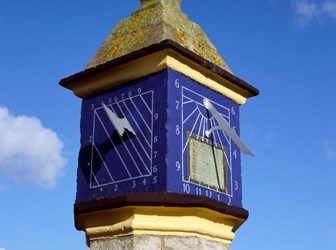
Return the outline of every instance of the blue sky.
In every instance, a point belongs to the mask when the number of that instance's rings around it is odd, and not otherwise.
[[[252,158],[243,156],[243,205],[251,213],[248,220],[238,231],[231,249],[236,250],[320,249],[334,250],[336,243],[336,97],[336,0],[265,0],[243,1],[213,0],[209,1],[185,0],[181,7],[189,18],[200,25],[237,76],[260,89],[261,95],[249,100],[241,109],[241,136],[256,156]],[[130,15],[141,3],[136,0],[113,1],[107,0],[95,1],[38,1],[0,0],[0,244],[0,250],[41,249],[86,249],[84,233],[76,231],[73,224],[73,206],[75,195],[77,157],[79,146],[79,129],[80,99],[58,85],[60,79],[82,70],[111,30],[119,20]]]

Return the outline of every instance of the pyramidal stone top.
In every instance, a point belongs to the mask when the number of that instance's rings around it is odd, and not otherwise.
[[[151,45],[159,43],[165,40],[171,40],[191,51],[221,68],[232,73],[229,68],[201,28],[196,24],[190,21],[186,15],[181,10],[181,4],[182,0],[141,0],[141,7],[128,18],[121,20],[112,31],[101,46],[88,64],[85,69],[93,68],[99,65],[138,50],[143,49]]]

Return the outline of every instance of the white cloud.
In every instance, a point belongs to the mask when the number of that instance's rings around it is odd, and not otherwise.
[[[297,21],[299,25],[303,27],[308,25],[312,22],[314,21],[318,21],[322,20],[326,18],[331,18],[336,20],[336,0],[327,0],[315,2],[316,1],[306,0],[297,0],[296,3],[295,8],[297,17]]]
[[[322,13],[325,14],[330,17],[336,20],[336,1],[333,1],[329,0],[327,1],[326,1],[322,4],[321,9],[322,9]]]
[[[8,190],[8,186],[4,185],[0,183],[0,192],[3,192]],[[1,247],[0,249],[1,250]]]
[[[296,5],[296,8],[297,20],[300,26],[305,26],[309,24],[313,19],[317,17],[319,12],[317,4],[311,2],[303,1],[298,1]]]
[[[325,153],[325,157],[328,159],[332,159],[336,157],[336,147],[333,147],[333,142],[329,140],[325,140],[321,142],[321,144],[323,148]]]
[[[55,132],[43,126],[38,118],[34,117],[20,116],[14,117],[6,108],[0,107],[0,174],[7,175],[22,184],[35,186],[50,189],[55,187],[57,179],[62,175],[67,160],[62,155],[63,144],[58,137]]]
[[[248,145],[254,141],[255,142],[259,142],[259,146],[258,146],[260,149],[267,150],[272,148],[277,137],[276,133],[263,131],[252,125],[246,125],[242,127],[243,140],[248,144]]]

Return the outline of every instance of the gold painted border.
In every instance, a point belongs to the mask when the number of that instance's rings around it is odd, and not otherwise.
[[[92,75],[69,84],[67,88],[71,89],[78,97],[84,98],[115,87],[127,82],[159,72],[165,69],[170,68],[178,72],[231,99],[240,104],[244,104],[250,95],[247,94],[234,84],[210,70],[198,64],[170,48],[162,50],[116,66],[105,71]]]
[[[100,240],[136,235],[171,235],[185,237],[201,237],[205,239],[223,243],[230,244],[235,237],[234,231],[246,220],[232,216],[220,213],[207,208],[196,208],[168,207],[134,206],[128,206],[119,208],[100,211],[90,213],[82,214],[77,217],[78,229],[86,232],[87,243],[89,246],[91,241]]]

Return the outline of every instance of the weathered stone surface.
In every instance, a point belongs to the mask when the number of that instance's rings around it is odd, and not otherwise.
[[[128,18],[121,20],[112,31],[86,67],[86,69],[91,68],[132,52],[163,41],[168,39],[174,41],[218,66],[230,72],[229,68],[201,28],[196,24],[190,21],[186,15],[182,13],[180,7],[182,0],[141,0],[141,7]]]
[[[196,237],[166,236],[140,235],[138,236],[132,236],[113,239],[95,241],[91,242],[90,250],[188,250],[192,249],[213,250],[229,250],[230,246],[229,245],[200,238]]]

